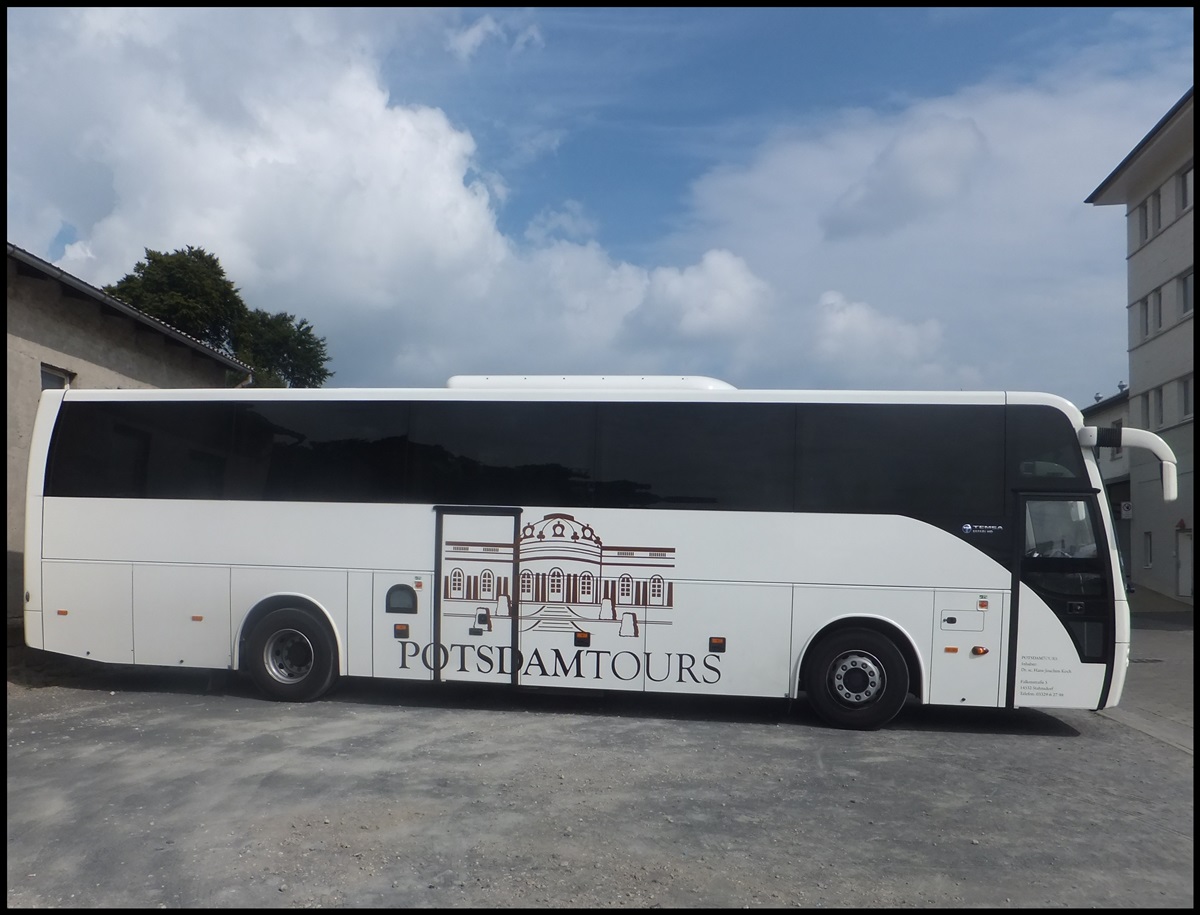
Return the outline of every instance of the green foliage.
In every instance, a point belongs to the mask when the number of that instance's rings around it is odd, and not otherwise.
[[[318,338],[307,321],[283,312],[272,314],[256,308],[246,314],[235,330],[234,348],[239,359],[255,367],[255,387],[319,387],[333,374],[324,368],[328,360],[324,338]]]
[[[325,368],[329,360],[324,338],[317,337],[308,321],[283,312],[273,314],[247,306],[215,257],[201,248],[189,247],[166,254],[145,248],[146,260],[137,262],[133,271],[114,284],[104,287],[105,292],[219,350],[227,352],[254,369],[254,387],[319,387],[333,374]]]
[[[137,262],[133,271],[115,284],[105,287],[104,291],[134,307],[217,349],[229,350],[234,327],[248,309],[236,289],[227,278],[217,258],[202,249],[189,247],[168,254],[146,249],[146,260]]]

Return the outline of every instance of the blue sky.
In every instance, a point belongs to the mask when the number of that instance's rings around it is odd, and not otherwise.
[[[1048,390],[1083,404],[1126,379],[1124,213],[1082,202],[1193,83],[1192,9],[464,9],[134,10],[8,8],[8,240],[99,286],[128,274],[147,247],[165,252],[193,244],[216,254],[250,306],[307,317],[328,343],[334,386],[438,385],[458,373],[708,374],[744,387]]]

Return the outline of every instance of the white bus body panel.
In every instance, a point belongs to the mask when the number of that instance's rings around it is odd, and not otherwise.
[[[670,557],[662,572],[675,598],[672,607],[611,608],[610,623],[587,627],[594,641],[577,663],[566,631],[522,631],[522,684],[767,696],[795,695],[801,655],[824,626],[852,617],[886,621],[904,635],[918,661],[923,701],[985,707],[1005,704],[1010,572],[973,547],[943,530],[901,516],[529,508],[522,513],[523,523],[558,514],[589,526],[605,544],[605,562],[639,564],[650,552]],[[45,618],[46,648],[77,656],[186,666],[238,666],[237,646],[247,612],[268,596],[288,594],[309,600],[326,614],[337,637],[342,674],[429,681],[433,667],[418,656],[433,639],[435,511],[426,505],[51,499],[44,499],[46,607],[50,614],[68,602],[82,607],[90,590],[108,595],[103,625],[89,628],[76,616]],[[1103,683],[1104,665],[1082,665],[1061,623],[1032,591],[1021,590],[1017,704],[1032,707],[1095,706]],[[387,590],[404,583],[418,591],[417,614],[385,614]],[[174,595],[190,595],[161,620],[154,613]],[[396,622],[410,625],[407,649],[392,634]],[[709,638],[726,638],[725,653],[709,652]],[[539,608],[520,603],[522,619]],[[835,583],[856,578],[863,583],[850,588]]]
[[[42,532],[43,528],[42,505],[44,486],[45,457],[47,453],[55,419],[66,391],[50,389],[42,392],[29,443],[31,459],[26,479],[24,549],[25,564],[24,589],[26,593],[23,616],[25,641],[28,646],[37,649],[45,649],[43,577],[39,560],[42,555]]]
[[[829,624],[847,620],[864,619],[892,624],[916,652],[921,680],[928,685],[931,636],[929,622],[934,606],[934,590],[930,588],[909,587],[905,588],[817,586],[796,586],[793,622],[794,643],[802,650],[796,654],[792,680],[798,682],[798,671],[802,656]],[[914,671],[911,676],[916,679],[918,672]]]
[[[1021,585],[1019,601],[1020,622],[1017,643],[1017,666],[1014,704],[1019,707],[1062,708],[1096,708],[1101,693],[1105,674],[1105,664],[1081,662],[1072,640],[1057,617],[1027,586]]]
[[[434,665],[424,663],[420,652],[433,641],[433,594],[429,584],[434,580],[432,574],[398,572],[376,572],[372,574],[373,597],[368,594],[366,602],[352,602],[351,641],[365,639],[364,647],[368,647],[365,666],[357,665],[354,660],[365,656],[352,648],[350,676],[373,676],[378,678],[432,681]],[[406,585],[415,591],[418,611],[414,614],[390,614],[385,611],[387,593],[394,585]],[[409,626],[409,640],[397,640],[393,628],[397,624]],[[364,626],[369,605],[370,622]]]
[[[1000,591],[950,591],[939,589],[935,596],[934,628],[931,661],[932,669],[927,700],[935,704],[992,707],[1003,705],[1008,639],[1009,593]]]
[[[134,663],[185,667],[228,668],[232,662],[230,634],[230,568],[217,566],[137,564],[133,566],[133,607]]]
[[[792,588],[784,585],[713,582],[678,582],[675,587],[676,609],[658,610],[647,620],[645,652],[645,690],[652,691],[694,693],[707,687],[727,696],[787,696],[793,693],[791,673]],[[710,639],[722,639],[722,652],[710,652]]]
[[[68,562],[42,562],[43,600],[43,637],[45,650],[104,662],[130,664],[134,662],[133,590],[133,566],[128,563],[94,562]]]

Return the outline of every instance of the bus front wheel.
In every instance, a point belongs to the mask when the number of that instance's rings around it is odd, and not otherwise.
[[[337,676],[337,654],[334,639],[326,624],[307,611],[286,607],[269,613],[253,628],[247,644],[247,663],[254,683],[272,699],[305,702],[318,698],[332,686]]]
[[[893,719],[906,702],[909,685],[909,670],[903,654],[890,638],[871,629],[849,629],[833,633],[816,645],[806,664],[805,687],[809,703],[826,723],[836,728],[866,730],[879,728]]]

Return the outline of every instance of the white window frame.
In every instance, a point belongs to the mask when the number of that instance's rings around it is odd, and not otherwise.
[[[54,389],[69,389],[75,376],[73,372],[54,366],[42,362],[41,367],[41,390]],[[56,379],[59,383],[51,385],[47,385],[48,378]]]

